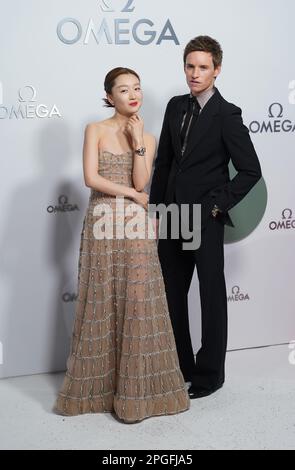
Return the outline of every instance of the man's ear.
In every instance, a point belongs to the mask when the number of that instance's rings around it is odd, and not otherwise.
[[[219,75],[221,71],[221,65],[220,65],[216,67],[214,71],[214,78],[217,78],[218,74]]]

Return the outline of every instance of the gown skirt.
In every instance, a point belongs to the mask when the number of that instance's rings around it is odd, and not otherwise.
[[[129,198],[118,198],[91,189],[88,206],[84,218],[79,251],[77,297],[75,308],[75,316],[66,373],[54,407],[57,413],[69,416],[88,413],[110,412],[124,422],[136,422],[152,416],[175,414],[189,409],[189,399],[184,380],[179,364],[166,296],[163,277],[158,256],[156,238],[150,235],[151,221],[146,210]],[[132,176],[133,156],[132,152],[117,154],[102,150],[98,155],[98,173],[113,182],[133,187]]]

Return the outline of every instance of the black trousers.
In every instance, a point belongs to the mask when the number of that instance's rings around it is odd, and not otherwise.
[[[168,305],[176,342],[180,365],[183,374],[186,381],[191,381],[194,386],[204,389],[211,389],[223,383],[225,376],[224,368],[227,343],[227,299],[224,275],[224,223],[217,218],[210,216],[201,233],[201,246],[196,250],[182,250],[182,242],[188,240],[178,239],[158,239],[158,252],[164,279]],[[189,327],[188,306],[188,294],[195,266],[197,269],[200,291],[202,331],[202,345],[195,358],[193,351]]]

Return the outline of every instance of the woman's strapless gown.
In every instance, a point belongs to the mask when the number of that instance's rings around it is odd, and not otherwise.
[[[67,371],[55,405],[55,411],[64,415],[75,415],[84,413],[115,412],[118,417],[126,422],[135,422],[151,416],[175,414],[189,409],[189,399],[179,364],[173,332],[169,315],[163,278],[157,251],[157,244],[155,238],[136,239],[125,238],[97,239],[93,231],[94,225],[99,219],[94,210],[98,204],[106,204],[114,209],[117,198],[91,189],[88,208],[84,219],[80,245],[78,275],[78,293],[70,353],[67,363]],[[133,155],[131,151],[119,155],[103,150],[99,155],[99,174],[114,182],[133,187],[132,178]],[[132,199],[124,198],[124,207],[134,203]],[[140,206],[146,222],[149,218],[147,212]],[[130,220],[130,216],[125,215],[125,221]],[[116,219],[111,224],[115,227]]]

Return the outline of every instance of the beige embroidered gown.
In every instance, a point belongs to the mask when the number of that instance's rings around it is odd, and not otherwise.
[[[64,415],[75,415],[84,413],[115,412],[118,417],[126,422],[135,422],[151,416],[175,414],[189,409],[189,398],[180,368],[169,314],[161,268],[158,257],[156,239],[147,237],[147,223],[145,238],[109,238],[99,239],[95,236],[94,225],[99,219],[95,208],[99,204],[106,204],[114,210],[117,198],[91,189],[88,208],[84,219],[80,245],[78,279],[78,293],[70,354],[67,363],[67,371],[55,404],[55,411]],[[132,174],[133,156],[132,152],[117,154],[102,150],[99,154],[99,174],[114,182],[132,187]],[[123,198],[123,208],[135,202],[130,199]],[[141,207],[146,223],[149,214]],[[130,215],[125,214],[124,222],[130,221]],[[118,221],[113,216],[113,229]]]

